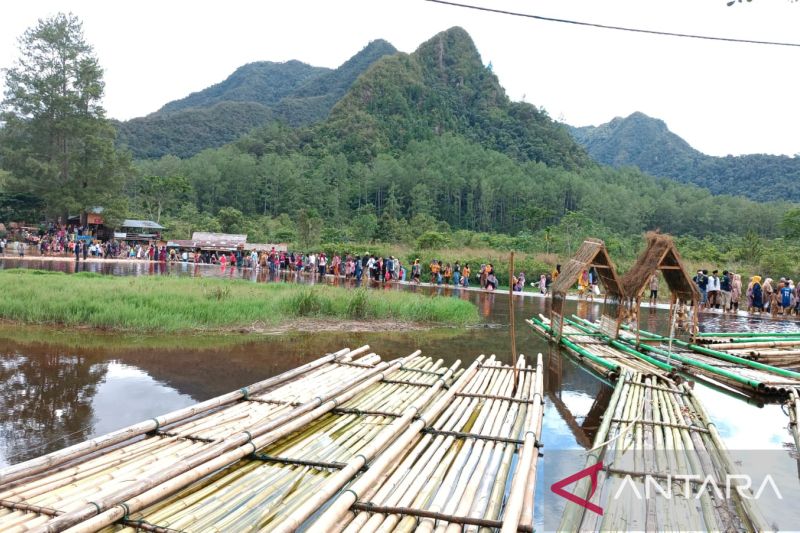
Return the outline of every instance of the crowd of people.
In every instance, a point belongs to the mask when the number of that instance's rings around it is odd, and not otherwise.
[[[497,290],[499,283],[494,267],[491,263],[481,264],[474,273],[469,263],[430,261],[425,272],[418,258],[407,268],[399,258],[391,256],[336,254],[329,258],[325,252],[299,253],[272,249],[268,251],[247,250],[240,248],[233,250],[189,250],[148,243],[141,243],[112,240],[101,242],[81,235],[84,228],[51,225],[35,244],[26,244],[24,240],[10,241],[0,237],[0,254],[16,252],[22,258],[28,245],[35,246],[41,256],[70,255],[79,261],[90,257],[110,259],[120,258],[164,262],[189,262],[268,270],[272,274],[287,272],[340,276],[356,280],[368,279],[378,282],[407,281],[420,284],[425,276],[432,285],[469,288],[474,281],[482,289],[489,291]],[[792,279],[782,278],[777,282],[770,278],[763,279],[757,275],[751,277],[749,283],[744,288],[741,275],[736,272],[699,269],[693,279],[701,295],[700,309],[720,309],[725,313],[737,313],[743,300],[748,312],[793,315],[800,315],[800,285],[796,285]],[[581,271],[578,281],[578,298],[592,300],[599,292],[599,276],[594,267]],[[561,265],[556,265],[552,271],[540,274],[539,279],[529,284],[545,296],[561,272]],[[654,273],[649,283],[651,305],[657,304],[660,276]],[[511,278],[512,291],[523,292],[526,282],[525,272],[521,272]]]
[[[720,276],[718,270],[713,270],[709,275],[708,270],[699,270],[693,279],[701,294],[701,307],[708,309],[720,309],[724,312],[737,312],[743,295],[746,299],[747,311],[751,313],[758,313],[767,312],[773,315],[800,315],[800,286],[796,286],[793,280],[783,277],[776,283],[773,279],[768,277],[762,281],[761,276],[755,275],[751,277],[749,282],[743,293],[742,275],[724,270]]]

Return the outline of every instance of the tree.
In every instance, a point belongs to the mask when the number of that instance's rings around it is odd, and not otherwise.
[[[316,209],[313,208],[309,209],[302,209],[299,214],[297,223],[299,244],[306,250],[311,247],[319,243],[319,238],[323,223],[322,219]]]
[[[378,219],[375,213],[374,205],[368,204],[357,209],[350,225],[353,230],[353,235],[355,240],[361,242],[372,242],[378,229]]]
[[[119,193],[123,175],[130,167],[127,157],[118,155],[114,147],[114,129],[106,118],[100,102],[104,91],[103,72],[91,47],[84,39],[82,25],[76,16],[61,13],[49,19],[40,20],[36,26],[27,30],[19,40],[20,56],[15,66],[5,70],[6,88],[0,116],[5,125],[0,143],[0,159],[4,168],[12,173],[12,188],[33,194],[42,199],[50,215],[61,215],[83,211],[108,203]]]
[[[792,208],[784,213],[780,226],[786,237],[792,238],[796,238],[800,237],[800,208]]]
[[[165,208],[173,207],[180,200],[191,190],[191,186],[188,180],[183,176],[144,176],[140,181],[140,188],[139,192],[152,216],[155,215],[156,222],[160,222],[162,213]]]
[[[232,207],[223,207],[218,212],[216,217],[223,231],[227,233],[240,233],[243,231],[244,221],[244,217],[242,212]]]

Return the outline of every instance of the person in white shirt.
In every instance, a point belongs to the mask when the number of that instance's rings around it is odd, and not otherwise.
[[[721,289],[720,279],[718,276],[718,271],[714,270],[708,280],[707,288],[708,298],[708,308],[718,308],[720,303],[720,287]]]

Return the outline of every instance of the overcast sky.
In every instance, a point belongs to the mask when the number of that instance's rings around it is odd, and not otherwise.
[[[409,53],[435,33],[459,24],[472,35],[486,65],[490,62],[510,97],[544,107],[553,118],[578,126],[603,123],[638,110],[664,120],[671,129],[701,151],[714,155],[765,153],[794,155],[800,152],[798,89],[800,48],[716,42],[617,32],[473,11],[416,0],[261,1],[145,0],[122,2],[79,0],[33,0],[5,4],[0,19],[0,67],[10,67],[18,55],[17,38],[38,19],[69,10],[83,19],[86,38],[93,45],[105,72],[106,89],[105,104],[109,117],[126,119],[151,113],[166,103],[225,79],[236,67],[251,61],[298,59],[316,66],[337,67],[373,39],[384,38],[400,50]],[[665,31],[771,41],[800,42],[800,4],[786,0],[756,0],[727,7],[725,0],[462,0],[469,3],[557,18]]]

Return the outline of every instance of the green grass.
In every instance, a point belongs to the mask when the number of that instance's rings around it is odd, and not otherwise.
[[[311,318],[353,320],[385,320],[426,323],[433,325],[463,325],[478,322],[478,311],[471,303],[453,298],[431,297],[400,291],[376,291],[278,283],[258,284],[252,282],[201,278],[149,277],[114,277],[87,273],[67,274],[20,269],[0,270],[0,285],[3,289],[0,305],[0,318],[26,324],[55,324],[141,332],[219,331],[250,327],[254,325],[278,326],[299,318]]]

